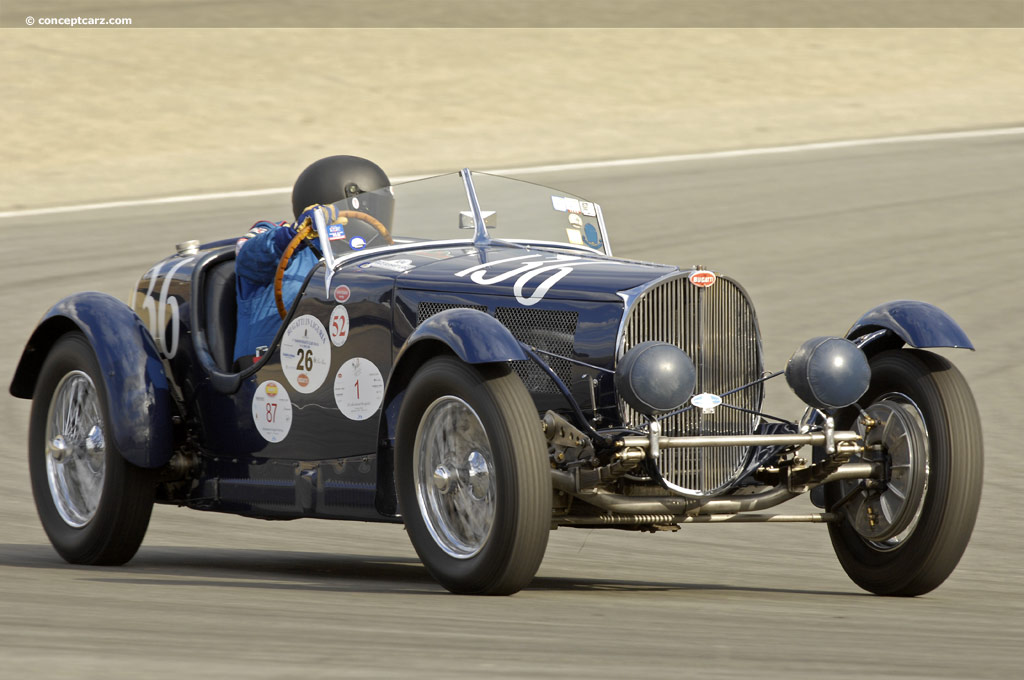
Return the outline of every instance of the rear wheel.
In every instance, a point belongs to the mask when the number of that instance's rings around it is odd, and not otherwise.
[[[457,593],[502,595],[517,592],[531,581],[543,558],[550,530],[552,489],[546,447],[534,403],[519,378],[504,367],[473,367],[453,357],[439,357],[425,364],[412,379],[404,399],[398,425],[396,447],[396,481],[400,507],[412,543],[427,569],[446,589]]]
[[[123,564],[134,556],[146,532],[154,500],[154,473],[129,464],[122,456],[113,440],[102,373],[88,341],[78,332],[61,337],[48,355],[36,384],[31,411],[29,439],[29,470],[37,510],[44,529],[57,552],[69,563],[109,565]]]
[[[826,486],[827,506],[841,513],[844,520],[828,528],[838,559],[851,579],[864,589],[880,595],[914,596],[928,592],[940,585],[955,569],[970,539],[980,500],[983,465],[983,447],[980,420],[971,391],[959,371],[944,358],[926,351],[903,349],[881,353],[871,359],[872,378],[869,390],[861,400],[861,406],[877,424],[865,433],[866,442],[870,448],[863,458],[881,462],[885,472],[883,482],[842,481]],[[846,409],[837,425],[866,432],[857,410]]]

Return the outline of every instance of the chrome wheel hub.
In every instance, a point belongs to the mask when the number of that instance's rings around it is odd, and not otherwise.
[[[65,375],[57,385],[50,404],[45,431],[47,481],[56,509],[65,523],[74,528],[84,527],[93,519],[99,505],[105,473],[106,447],[98,393],[92,379],[83,371],[72,371]]]
[[[849,520],[856,532],[878,550],[891,550],[901,545],[916,528],[927,491],[929,471],[929,447],[927,427],[922,414],[914,402],[905,394],[891,393],[882,396],[865,410],[878,424],[866,432],[865,442],[869,449],[862,460],[878,460],[879,454],[885,466],[886,476],[884,483],[863,489],[850,500],[845,509]],[[855,482],[844,482],[844,495],[854,488]],[[864,436],[866,428],[859,423],[858,429]]]
[[[434,401],[425,411],[420,421],[413,451],[413,467],[418,506],[427,528],[437,545],[452,558],[465,559],[476,555],[486,544],[493,526],[496,509],[496,495],[493,483],[493,460],[485,430],[476,412],[463,400],[453,396],[445,396]]]

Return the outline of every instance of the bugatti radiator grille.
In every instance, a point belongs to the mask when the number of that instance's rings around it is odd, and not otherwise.
[[[497,307],[494,314],[497,320],[510,330],[517,340],[544,351],[565,356],[573,356],[573,342],[577,327],[578,313],[556,310]],[[531,360],[511,362],[514,370],[531,393],[557,393],[558,389],[544,371]],[[421,302],[417,309],[417,325],[438,313],[452,308],[470,308],[486,312],[488,307],[447,303]],[[571,382],[571,363],[567,360],[545,355],[540,355],[566,385]]]
[[[694,362],[697,376],[696,394],[705,392],[720,395],[756,380],[762,373],[760,338],[755,313],[744,291],[731,280],[720,277],[709,288],[692,285],[685,274],[656,285],[641,295],[627,312],[622,351],[650,339],[680,346]],[[661,476],[675,490],[694,495],[713,495],[731,482],[742,471],[747,455],[747,447],[708,447],[662,450],[658,463]],[[763,397],[763,385],[759,384],[723,397],[724,404],[708,414],[695,407],[661,421],[663,435],[673,436],[752,433],[758,417],[741,409],[759,411]],[[644,417],[620,401],[624,423],[638,425],[644,422]]]

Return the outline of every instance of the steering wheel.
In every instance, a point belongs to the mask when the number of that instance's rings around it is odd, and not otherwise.
[[[312,225],[306,225],[300,229],[285,249],[278,264],[274,278],[274,293],[277,309],[282,320],[288,313],[283,300],[283,279],[284,273],[297,247],[314,230]],[[345,218],[358,219],[367,223],[377,231],[379,235],[384,238],[389,245],[393,245],[394,241],[388,230],[379,220],[367,213],[355,210],[342,210],[337,212],[337,219]],[[374,236],[371,241],[377,237]]]

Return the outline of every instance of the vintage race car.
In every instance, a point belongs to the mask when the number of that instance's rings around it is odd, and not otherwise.
[[[884,595],[920,595],[942,584],[958,563],[973,529],[981,491],[982,437],[976,405],[963,377],[947,360],[922,348],[973,346],[950,316],[926,302],[896,301],[869,310],[841,337],[815,337],[799,347],[783,371],[765,371],[757,318],[744,288],[721,273],[614,258],[600,206],[575,195],[520,181],[465,170],[358,195],[335,205],[347,235],[342,239],[317,215],[315,232],[298,234],[290,245],[317,249],[320,259],[293,305],[279,299],[283,320],[274,342],[251,363],[235,370],[232,351],[236,329],[235,241],[187,242],[143,274],[128,304],[98,292],[72,295],[50,308],[30,337],[10,388],[14,396],[33,399],[28,448],[32,486],[41,522],[58,553],[71,563],[120,565],[133,557],[144,536],[154,501],[268,519],[323,518],[403,523],[426,568],[447,589],[459,593],[510,594],[529,584],[543,559],[550,530],[559,527],[601,527],[655,532],[697,522],[826,522],[841,565],[860,587]],[[764,382],[782,375],[808,408],[795,421],[763,413]],[[821,513],[784,515],[761,512],[807,493]]]

